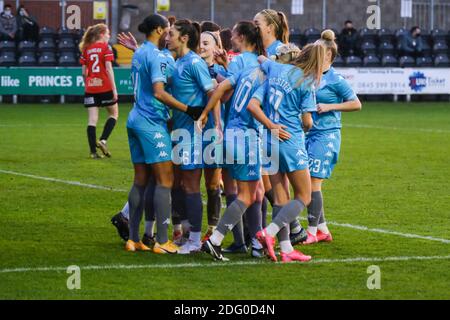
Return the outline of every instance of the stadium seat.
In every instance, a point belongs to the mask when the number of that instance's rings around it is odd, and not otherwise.
[[[427,41],[426,43],[425,40],[422,45],[422,52],[424,56],[431,56],[432,54],[432,49],[430,45],[429,45]]]
[[[68,67],[79,66],[78,60],[77,59],[74,53],[63,53],[65,54],[61,54],[58,60],[58,65],[64,67]]]
[[[433,47],[433,53],[435,56],[438,55],[443,54],[447,54],[449,49],[446,43],[441,41],[436,43],[435,43]]]
[[[361,45],[361,51],[362,51],[364,56],[374,55],[377,53],[377,49],[375,44],[372,42],[363,42]]]
[[[434,65],[434,63],[432,58],[427,56],[428,57],[420,57],[416,59],[416,66],[419,67],[433,67]]]
[[[344,67],[345,65],[345,63],[343,59],[339,54],[335,59],[333,63],[333,66],[338,68],[340,67]]]
[[[448,56],[443,54],[435,57],[434,63],[435,67],[446,68],[450,67],[450,60]]]
[[[345,62],[347,67],[360,67],[362,65],[362,61],[360,57],[354,56],[350,56],[345,58]]]
[[[365,56],[363,60],[363,66],[366,67],[380,67],[380,60],[377,56],[373,55],[367,55],[369,56]]]
[[[395,56],[391,55],[384,55],[383,57],[382,55],[381,63],[382,67],[398,67],[398,61]]]
[[[318,29],[312,28],[308,28],[310,29],[305,30],[304,36],[305,36],[306,43],[310,43],[314,42],[319,39],[320,39],[321,33]]]
[[[54,53],[45,53],[40,56],[38,60],[38,65],[44,67],[56,66],[57,64],[56,58]]]
[[[45,26],[41,28],[40,29],[39,34],[41,41],[45,39],[48,39],[55,40],[56,34],[54,29],[50,27]]]
[[[35,55],[36,53],[36,44],[35,42],[24,40],[26,41],[21,41],[18,45],[18,52],[20,55],[29,54]]]
[[[446,42],[447,38],[447,34],[445,30],[439,29],[433,29],[430,33],[433,40],[433,43],[442,42]]]
[[[407,56],[402,56],[399,60],[399,66],[402,68],[408,68],[415,67],[416,65],[415,59],[413,57]]]
[[[376,43],[377,39],[377,34],[375,30],[366,28],[364,28],[359,31],[359,34],[363,42],[369,42]]]
[[[72,31],[67,28],[60,28],[58,31],[58,37],[59,41],[68,40],[74,40],[74,35]]]
[[[15,53],[16,51],[16,45],[14,41],[10,41],[6,40],[0,42],[0,52],[2,53],[7,52],[11,52]]]
[[[72,52],[76,51],[76,47],[74,42],[73,39],[63,39],[65,40],[61,40],[58,44],[58,51],[61,53]]]
[[[0,56],[0,67],[6,67],[15,66],[16,64],[16,59],[15,54],[14,52],[6,51],[7,52],[3,52]]]
[[[20,56],[18,60],[18,66],[27,67],[32,66],[36,66],[37,64],[36,58],[34,54],[26,53]]]
[[[303,45],[303,41],[302,43],[303,37],[300,29],[291,29],[290,31],[290,35],[289,40],[290,42],[295,44],[300,47]]]
[[[381,42],[378,49],[378,52],[380,56],[389,55],[394,55],[396,51],[393,44],[389,42]]]
[[[394,34],[391,30],[386,28],[383,28],[378,31],[378,35],[379,43],[385,43],[387,42],[392,44],[394,41]]]
[[[55,44],[53,40],[49,39],[45,39],[41,41],[40,41],[38,45],[38,48],[39,52],[46,52],[50,51],[55,50]]]

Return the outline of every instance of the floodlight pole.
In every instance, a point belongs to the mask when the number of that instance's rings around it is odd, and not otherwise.
[[[271,9],[271,0],[267,0],[267,9]]]
[[[65,11],[66,5],[66,0],[62,0],[60,1],[61,11],[61,28],[64,28],[65,26],[66,15]]]
[[[210,21],[215,21],[215,0],[210,0]]]
[[[434,29],[434,12],[435,2],[436,1],[432,0],[430,2],[430,31]]]
[[[322,3],[322,29],[325,29],[327,24],[327,0],[323,0]]]

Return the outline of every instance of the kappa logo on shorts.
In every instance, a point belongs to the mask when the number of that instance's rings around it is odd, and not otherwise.
[[[87,105],[95,104],[95,100],[94,97],[86,97],[84,101],[84,104]]]
[[[249,178],[251,176],[255,176],[258,174],[253,170],[249,172],[248,174]]]
[[[327,160],[323,162],[323,165],[330,165],[330,161],[328,160]]]
[[[299,149],[296,155],[297,156],[304,156],[305,154],[303,150]]]
[[[154,135],[154,139],[159,139],[163,138],[163,135],[159,132],[158,132]]]
[[[336,135],[333,133],[331,133],[328,137],[328,139],[334,139],[332,140],[336,139]]]
[[[165,151],[161,151],[159,154],[160,159],[161,158],[169,156],[168,155]]]
[[[328,170],[324,169],[322,171],[322,175],[326,175],[327,171]]]
[[[156,147],[159,148],[163,148],[167,146],[163,143],[163,142],[159,142]]]
[[[328,148],[333,149],[334,149],[334,147],[333,143],[330,142],[327,146]]]
[[[304,165],[306,163],[302,158],[300,161],[299,159],[298,165]]]
[[[333,155],[331,151],[329,151],[324,155],[327,157],[332,157]]]

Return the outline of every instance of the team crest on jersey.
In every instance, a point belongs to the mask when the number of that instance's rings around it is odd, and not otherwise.
[[[167,64],[165,63],[161,63],[160,66],[162,74],[166,75],[164,74],[166,74]]]

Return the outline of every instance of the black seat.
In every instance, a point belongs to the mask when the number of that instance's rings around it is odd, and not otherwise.
[[[76,47],[74,42],[73,39],[63,39],[65,40],[61,40],[58,44],[58,51],[61,53],[72,52],[76,51]]]
[[[394,55],[396,50],[395,51],[394,45],[390,42],[381,42],[378,49],[380,56],[389,55]]]
[[[30,54],[26,53],[20,56],[18,60],[18,65],[21,66],[25,67],[28,66],[36,66],[37,64],[36,58],[34,54]]]
[[[450,67],[450,60],[448,56],[443,54],[436,56],[434,62],[435,67],[446,68]]]
[[[18,53],[21,55],[27,54],[31,54],[35,55],[36,53],[36,43],[32,41],[30,41],[24,40],[26,41],[21,41],[18,46]]]
[[[362,65],[362,61],[360,57],[354,56],[350,56],[345,58],[345,62],[347,67],[360,67]]]
[[[424,41],[422,43],[422,52],[424,56],[431,56],[432,54],[432,49],[428,42]]]
[[[40,41],[38,45],[39,52],[43,52],[52,51],[52,50],[54,51],[56,47],[54,41],[50,39],[45,39],[41,41]]]
[[[364,28],[360,30],[359,34],[363,42],[369,42],[376,43],[377,39],[377,32],[373,29]]]
[[[16,45],[14,41],[5,40],[0,42],[0,52],[4,53],[5,52],[16,52]]]
[[[56,57],[54,53],[44,53],[39,57],[38,62],[39,66],[46,67],[56,66],[57,64]]]
[[[361,51],[362,51],[364,56],[374,55],[377,53],[377,49],[375,44],[372,42],[363,42],[361,45]]]
[[[378,31],[378,38],[380,43],[387,42],[392,44],[394,42],[395,36],[394,38],[394,34],[390,29],[384,28],[383,28]]]
[[[433,47],[433,51],[434,55],[447,54],[448,52],[448,48],[447,44],[443,41],[438,41],[440,42],[435,43]]]
[[[430,33],[433,40],[433,43],[442,42],[446,42],[447,38],[447,34],[445,30],[439,29],[433,29]]]
[[[409,56],[402,56],[399,60],[399,66],[402,68],[408,68],[415,67],[416,63],[414,58]]]
[[[6,51],[0,55],[0,66],[2,67],[6,67],[15,66],[16,64],[16,59],[15,54],[14,52]]]
[[[305,30],[305,34],[304,34],[306,42],[307,43],[312,43],[321,38],[321,33],[318,29],[312,28],[308,28],[310,29]]]
[[[67,28],[60,28],[58,31],[58,37],[60,41],[65,40],[74,40],[74,35],[72,31]]]
[[[369,56],[365,56],[363,60],[363,66],[366,67],[379,67],[380,65],[380,60],[377,56],[373,55],[367,55]]]
[[[333,67],[338,67],[336,68],[343,67],[345,66],[345,63],[343,59],[339,54],[335,59],[333,63]]]
[[[430,57],[420,57],[416,59],[416,66],[419,67],[433,67],[434,65],[433,59]]]
[[[56,36],[56,33],[54,29],[50,27],[45,26],[41,28],[40,29],[39,34],[41,41],[45,39],[55,40]]]
[[[398,67],[398,62],[397,58],[393,55],[383,55],[381,61],[381,65],[384,67]]]
[[[302,44],[303,37],[300,29],[291,29],[290,32],[289,40],[290,42],[295,44],[300,47]]]
[[[79,64],[74,53],[64,53],[62,54],[61,54],[58,60],[58,65],[60,66],[67,67],[78,66]]]

